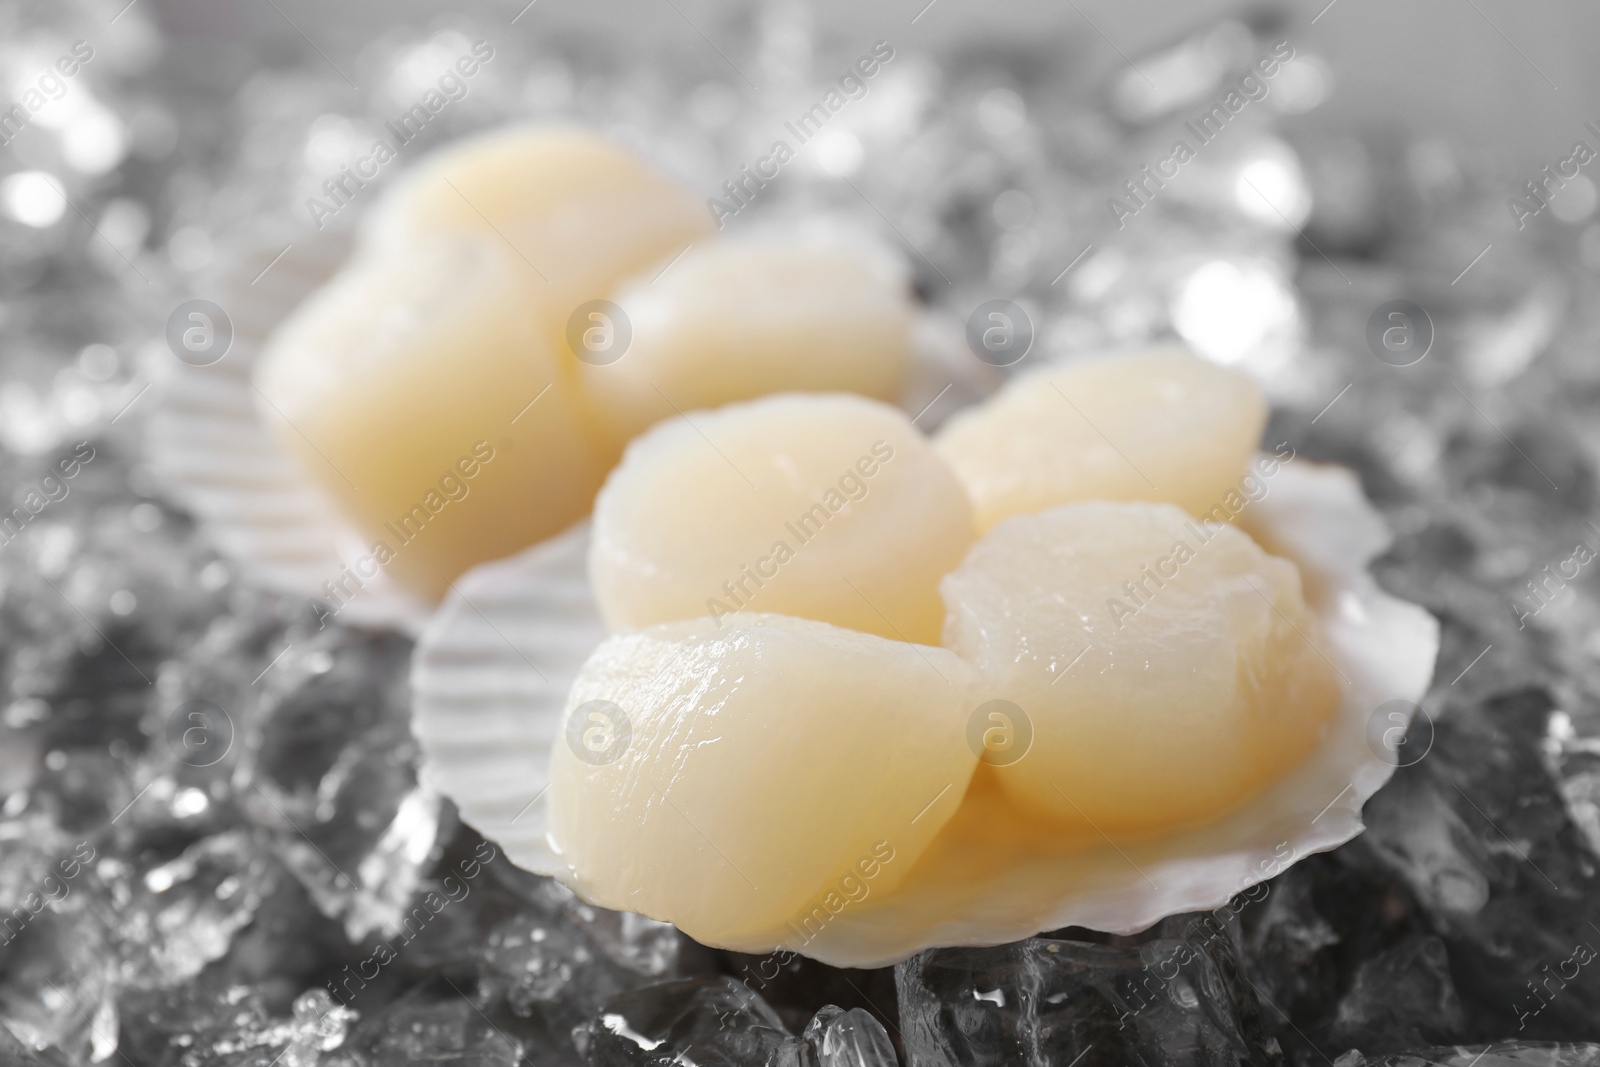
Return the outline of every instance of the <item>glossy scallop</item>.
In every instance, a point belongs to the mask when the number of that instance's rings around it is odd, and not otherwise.
[[[1242,373],[1213,364],[1175,346],[1050,368],[1016,379],[988,400],[956,416],[940,432],[937,444],[969,491],[982,529],[987,530],[1006,517],[1085,500],[1158,501],[1176,504],[1194,516],[1214,515],[1225,522],[1229,493],[1236,494],[1265,426],[1266,405],[1259,386]]]
[[[550,839],[589,900],[671,921],[704,943],[734,947],[805,944],[823,932],[843,909],[892,893],[960,802],[977,761],[963,735],[974,692],[972,671],[954,655],[792,617],[750,614],[720,628],[702,619],[613,635],[591,655],[570,691],[562,742],[553,748],[550,793]]]
[[[606,469],[573,393],[541,331],[526,266],[489,237],[458,235],[426,240],[408,256],[361,256],[293,313],[275,334],[255,373],[255,394],[262,420],[359,532],[369,570],[379,567],[425,598],[436,599],[464,570],[555,534],[586,515]]]
[[[600,347],[623,343],[606,330],[627,329],[626,348],[611,359],[608,353],[583,362],[579,376],[599,419],[614,439],[622,443],[656,423],[679,413],[787,391],[846,391],[891,402],[904,391],[910,367],[913,319],[905,267],[890,252],[861,239],[823,231],[796,230],[726,237],[696,246],[671,263],[620,288],[613,298],[625,316],[625,326],[596,320]]]
[[[945,616],[937,582],[960,561],[975,534],[967,496],[938,453],[901,412],[882,403],[846,394],[785,394],[672,419],[634,441],[597,499],[589,570],[604,617],[616,629],[696,617],[721,621],[740,611],[787,614],[902,640],[937,644]]]
[[[396,184],[365,222],[363,240],[368,249],[383,255],[400,254],[418,240],[436,234],[475,233],[499,241],[530,270],[530,292],[546,307],[552,323],[563,337],[568,319],[583,302],[606,297],[617,283],[715,232],[710,215],[698,199],[622,146],[592,131],[566,126],[521,126],[472,137],[431,155]]]
[[[1289,773],[1318,745],[1341,698],[1340,679],[1324,648],[1320,625],[1306,604],[1297,567],[1267,553],[1240,529],[1191,519],[1174,505],[1098,502],[1065,506],[1006,520],[984,537],[942,587],[949,611],[944,643],[977,667],[991,697],[1011,702],[1014,716],[1031,725],[1031,747],[992,768],[1009,801],[1080,836],[1133,836],[1209,822]]]

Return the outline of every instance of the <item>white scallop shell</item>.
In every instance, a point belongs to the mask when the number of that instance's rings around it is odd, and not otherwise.
[[[254,366],[273,330],[344,263],[352,244],[348,232],[329,230],[291,233],[259,243],[226,270],[212,299],[228,313],[235,331],[231,348],[219,362],[202,367],[171,360],[157,386],[155,409],[148,428],[146,455],[165,485],[199,518],[217,544],[256,584],[283,594],[325,601],[324,582],[337,581],[366,549],[363,540],[289,454],[283,450],[258,415],[252,380]],[[958,324],[924,310],[917,318],[912,372],[901,404],[925,431],[934,427],[942,414],[993,391],[999,377],[966,353]],[[339,619],[361,625],[419,633],[432,608],[380,572],[339,608]]]
[[[1266,497],[1248,507],[1246,526],[1265,547],[1300,564],[1309,601],[1325,628],[1325,648],[1347,683],[1344,701],[1326,740],[1301,767],[1233,814],[1195,830],[1136,844],[1031,846],[1026,854],[1006,851],[972,804],[962,808],[895,893],[846,905],[802,951],[833,966],[883,966],[932,946],[999,944],[1074,924],[1119,934],[1137,932],[1174,913],[1213,909],[1307,855],[1335,848],[1361,831],[1360,808],[1394,770],[1369,743],[1369,718],[1388,700],[1420,701],[1430,680],[1438,647],[1438,624],[1425,610],[1380,591],[1366,567],[1389,544],[1389,534],[1349,470],[1296,459],[1277,470]],[[568,872],[546,843],[544,794],[567,693],[587,655],[606,635],[585,574],[586,524],[515,557],[476,568],[461,579],[423,632],[413,659],[414,729],[425,752],[425,776],[457,804],[464,819],[499,844],[520,867],[561,878]],[[725,945],[757,953],[779,945]]]

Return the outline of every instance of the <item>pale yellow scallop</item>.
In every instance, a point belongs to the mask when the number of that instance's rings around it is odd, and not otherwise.
[[[553,748],[549,801],[551,840],[573,871],[574,887],[593,903],[669,921],[705,944],[758,949],[782,944],[800,949],[845,908],[891,893],[959,805],[977,761],[963,734],[974,696],[972,669],[945,649],[915,646],[791,617],[749,614],[718,626],[703,619],[612,635],[587,661],[569,696],[567,726]]]
[[[626,316],[632,339],[616,359],[586,361],[579,374],[599,420],[620,443],[673,414],[786,391],[847,391],[891,401],[903,391],[911,360],[912,308],[904,267],[884,248],[826,233],[795,232],[724,238],[694,247],[657,276],[654,269],[618,291],[614,298]]]
[[[970,504],[942,458],[897,408],[848,394],[785,394],[674,418],[635,440],[597,498],[588,570],[604,619],[614,630],[700,616],[725,621],[736,610],[788,614],[902,640],[936,644],[945,618],[938,581],[959,562],[975,536]]]
[[[262,418],[363,535],[363,545],[385,571],[424,597],[437,598],[468,567],[515,552],[564,529],[588,512],[606,468],[583,423],[572,390],[545,340],[526,267],[491,237],[457,235],[420,240],[403,255],[360,257],[295,311],[275,334],[257,367],[255,381]]]
[[[1089,837],[1127,837],[1204,822],[1237,806],[1297,766],[1316,747],[1340,701],[1340,677],[1321,647],[1320,627],[1303,599],[1299,572],[1292,562],[1268,555],[1235,526],[1201,524],[1170,504],[1085,503],[1009,519],[984,537],[942,587],[950,612],[944,643],[978,668],[989,696],[1015,703],[1033,730],[1032,745],[1020,759],[988,769],[1012,804]]]
[[[592,131],[562,126],[519,126],[471,138],[432,155],[408,173],[387,193],[365,225],[362,242],[370,251],[397,255],[420,237],[441,233],[481,233],[502,242],[530,267],[532,290],[544,306],[560,344],[569,318],[581,303],[607,296],[618,282],[714,233],[711,217],[702,202],[621,146]]]
[[[1174,503],[1196,516],[1212,514],[1224,521],[1230,513],[1224,502],[1245,474],[1264,428],[1267,408],[1259,386],[1246,375],[1198,358],[1176,345],[1049,369],[1014,380],[989,400],[952,418],[938,435],[938,446],[969,491],[982,529],[987,530],[1006,517],[1084,500],[1142,500]]]

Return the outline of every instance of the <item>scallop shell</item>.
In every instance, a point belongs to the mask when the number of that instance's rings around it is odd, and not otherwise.
[[[258,415],[252,379],[255,364],[276,326],[341,267],[353,245],[349,233],[331,228],[310,233],[292,232],[256,243],[224,272],[213,300],[229,314],[234,330],[232,345],[220,361],[203,367],[172,360],[158,386],[156,409],[149,423],[146,454],[162,481],[202,522],[222,552],[236,562],[252,582],[282,594],[324,601],[323,583],[336,579],[366,551],[364,540],[281,446]],[[913,367],[901,405],[927,431],[949,410],[988,394],[998,385],[998,375],[966,353],[958,323],[926,310],[916,318]],[[380,572],[344,603],[338,616],[357,625],[419,633],[432,608]]]
[[[896,892],[845,906],[804,949],[804,954],[836,966],[881,967],[933,946],[1000,944],[1073,924],[1114,933],[1135,933],[1172,914],[1213,909],[1307,855],[1335,848],[1362,831],[1361,806],[1390,777],[1395,763],[1369,741],[1369,720],[1386,701],[1418,702],[1430,682],[1438,646],[1438,622],[1423,609],[1382,592],[1366,567],[1390,542],[1386,528],[1348,469],[1297,460],[1284,465],[1270,481],[1269,494],[1248,508],[1244,524],[1263,546],[1300,564],[1309,603],[1325,627],[1325,648],[1346,682],[1344,700],[1324,742],[1303,764],[1240,810],[1202,827],[1135,844],[1030,843],[1025,854],[996,841],[981,807],[965,804]],[[423,632],[413,659],[414,729],[425,752],[425,777],[456,802],[463,817],[526,869],[563,879],[568,871],[547,843],[544,796],[567,693],[587,655],[606,635],[585,575],[586,525],[511,558],[474,569],[461,579]],[[741,944],[723,946],[756,953],[780,946]]]

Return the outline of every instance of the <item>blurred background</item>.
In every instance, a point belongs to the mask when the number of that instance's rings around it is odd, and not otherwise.
[[[1600,7],[1496,0],[1126,3],[827,2],[358,0],[0,0],[0,496],[0,1043],[0,1064],[850,1063],[1026,1063],[1333,1063],[1575,1063],[1600,1063],[1595,1045],[1554,1050],[1517,1042],[1600,1042],[1600,779],[1600,599],[1590,563],[1600,543],[1594,472],[1600,453],[1600,224],[1591,161],[1600,151]],[[709,951],[641,918],[600,912],[499,860],[347,1003],[332,995],[482,843],[420,779],[407,717],[407,637],[318,617],[251,560],[248,538],[206,520],[205,456],[163,435],[185,394],[168,324],[187,301],[213,300],[232,318],[231,365],[246,361],[296,292],[298,264],[328,253],[376,190],[330,212],[327,187],[479,41],[493,56],[376,180],[461,135],[515,119],[581,120],[633,145],[711,201],[880,42],[893,56],[729,227],[825,211],[854,218],[903,250],[929,313],[956,337],[980,303],[1013,301],[1034,338],[1028,365],[1167,336],[1258,376],[1275,403],[1268,439],[1355,468],[1397,535],[1379,580],[1440,616],[1445,640],[1417,758],[1368,807],[1369,832],[1337,852],[1298,863],[1208,939],[1182,916],[1134,939],[1071,931],[991,950],[946,950],[873,973]],[[1163,1004],[1123,1026],[1127,975],[1194,947]]]
[[[1326,61],[1339,86],[1316,121],[1321,126],[1385,127],[1398,134],[1443,136],[1478,159],[1542,165],[1541,152],[1565,145],[1592,108],[1598,86],[1591,48],[1600,18],[1591,5],[1572,2],[1519,4],[1508,0],[1408,0],[1404,3],[1352,0],[1256,5],[1210,0],[1181,4],[1098,0],[938,4],[924,13],[925,0],[863,6],[837,0],[810,5],[810,18],[827,43],[885,38],[932,57],[947,59],[994,49],[1027,56],[1042,67],[1069,66],[1090,77],[1116,69],[1127,56],[1144,55],[1218,19],[1270,10]],[[291,25],[319,31],[313,39],[333,56],[354,59],[382,26],[427,25],[438,9],[422,0],[339,4],[335,10],[309,0],[277,0],[276,5],[173,0],[141,0],[170,42],[168,75],[198,84],[236,84],[262,64],[301,52],[306,43]],[[564,34],[624,63],[662,62],[695,47],[696,25],[726,44],[764,6],[684,0],[676,4],[541,2],[516,25],[529,40],[542,34]],[[488,19],[516,16],[522,4],[472,5]]]

